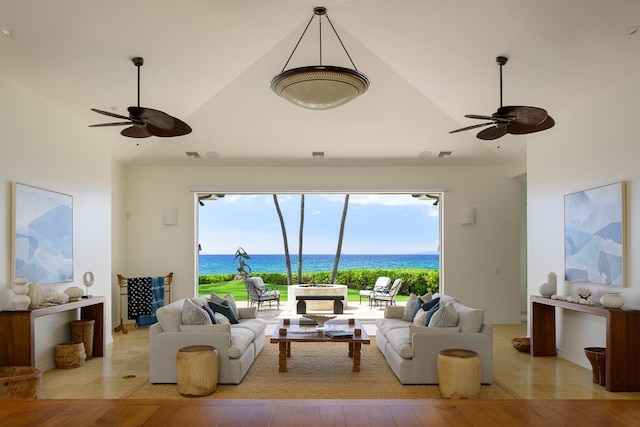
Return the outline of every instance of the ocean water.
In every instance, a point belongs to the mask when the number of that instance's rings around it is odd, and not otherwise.
[[[368,269],[403,269],[407,268],[424,269],[439,269],[439,254],[431,254],[355,255],[347,255],[343,254],[340,258],[339,270]],[[237,260],[233,262],[234,255],[199,255],[199,275],[236,273],[239,265]],[[251,255],[250,259],[244,262],[251,267],[252,273],[286,273],[285,255]],[[303,255],[303,260],[302,268],[304,273],[309,273],[325,271],[332,271],[335,255]],[[291,255],[291,264],[292,272],[297,272],[297,265],[298,259],[297,255]]]

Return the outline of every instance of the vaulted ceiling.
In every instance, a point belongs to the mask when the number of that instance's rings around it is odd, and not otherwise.
[[[387,1],[377,0],[258,0],[212,1],[201,0],[19,1],[0,0],[0,28],[11,28],[11,38],[0,34],[0,72],[28,87],[79,117],[87,125],[110,121],[89,109],[96,108],[127,115],[127,107],[136,104],[136,70],[130,58],[141,55],[146,61],[141,70],[141,105],[164,111],[187,122],[194,131],[185,137],[133,139],[119,136],[120,128],[96,128],[91,131],[113,135],[114,158],[135,165],[310,165],[508,165],[524,163],[527,145],[541,138],[554,138],[554,129],[523,136],[508,135],[495,141],[480,141],[473,131],[449,134],[454,129],[479,122],[464,117],[465,113],[491,115],[499,105],[499,70],[494,59],[500,54],[510,57],[504,72],[504,104],[544,107],[560,127],[577,106],[621,85],[640,80],[640,35],[631,30],[640,24],[640,2],[633,0],[460,0],[454,1],[420,0]],[[358,69],[369,77],[372,86],[362,97],[335,109],[318,112],[297,107],[271,93],[268,82],[282,69],[316,6],[324,6]],[[311,28],[287,68],[318,64],[317,28]],[[351,66],[340,47],[323,42],[323,64]],[[201,159],[187,157],[185,152],[198,152]],[[318,151],[326,153],[322,160],[311,156]],[[439,158],[438,153],[451,151],[452,155]]]

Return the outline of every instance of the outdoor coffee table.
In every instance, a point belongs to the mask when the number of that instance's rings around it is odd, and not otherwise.
[[[353,357],[353,372],[360,372],[361,348],[362,344],[370,345],[370,340],[366,332],[358,320],[352,319],[333,319],[325,324],[325,331],[316,327],[316,325],[304,324],[300,324],[299,319],[282,319],[279,322],[269,342],[279,344],[279,372],[287,372],[287,357],[291,357],[291,343],[296,342],[315,342],[338,343],[348,343],[349,357]],[[342,332],[351,333],[352,336],[331,338],[324,333],[330,331],[334,332],[338,331]]]

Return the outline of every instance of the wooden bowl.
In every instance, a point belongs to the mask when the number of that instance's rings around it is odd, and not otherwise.
[[[512,342],[513,347],[517,350],[521,352],[528,353],[530,352],[530,338],[513,338],[511,342]]]

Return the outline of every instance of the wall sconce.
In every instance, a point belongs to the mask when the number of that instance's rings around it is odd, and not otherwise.
[[[476,208],[474,207],[464,207],[459,210],[459,220],[460,224],[467,225],[471,225],[476,223]]]
[[[165,225],[177,225],[178,219],[178,213],[177,208],[173,207],[174,208],[163,208],[162,215],[162,224]]]

